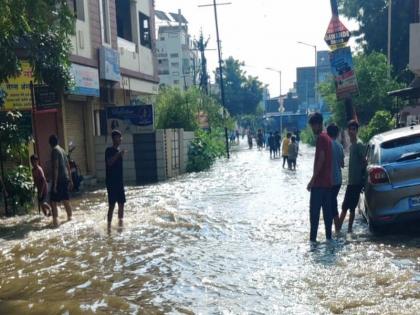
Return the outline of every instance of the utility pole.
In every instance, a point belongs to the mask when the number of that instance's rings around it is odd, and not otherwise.
[[[392,0],[388,0],[388,49],[387,53],[388,63],[388,78],[392,77],[391,76],[391,60],[392,36]]]
[[[349,94],[344,98],[344,102],[346,115],[347,122],[348,121],[355,118],[355,111],[353,105],[353,99],[351,94]],[[338,23],[342,24],[339,20],[339,16],[338,5],[337,0],[330,0],[332,13],[332,19],[330,23],[330,25],[337,25]],[[348,38],[343,37],[341,42],[335,44],[337,46],[336,48],[332,48],[332,50],[336,49],[341,46],[345,46],[349,38]],[[332,44],[334,45],[334,43],[330,43]],[[336,33],[337,35],[337,30]]]
[[[226,124],[227,112],[226,113],[225,99],[225,95],[223,75],[223,71],[222,64],[223,64],[221,50],[219,31],[218,19],[217,6],[220,5],[228,5],[232,3],[222,3],[218,4],[217,5],[216,0],[213,0],[213,4],[207,5],[201,5],[198,7],[206,7],[213,6],[214,10],[215,21],[216,31],[217,43],[219,67],[219,80],[220,86],[221,98],[223,109],[223,113],[225,124],[224,130],[225,132],[225,141],[227,158],[230,159],[229,145],[228,132]]]

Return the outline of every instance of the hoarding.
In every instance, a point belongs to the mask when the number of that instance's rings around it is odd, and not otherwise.
[[[2,110],[31,110],[32,106],[31,89],[30,84],[33,79],[32,69],[28,61],[21,61],[21,71],[18,76],[13,78],[9,78],[7,82],[0,85],[0,88],[4,90],[6,94],[6,98]]]
[[[354,68],[351,50],[348,46],[347,48],[341,48],[330,53],[330,59],[332,71],[335,79],[336,91],[337,97],[340,101],[352,95],[350,94],[358,93],[358,86]]]

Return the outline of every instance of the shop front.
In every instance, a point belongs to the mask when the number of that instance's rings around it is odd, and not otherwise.
[[[99,78],[97,69],[76,64],[72,64],[71,69],[75,84],[73,88],[64,96],[62,110],[62,114],[63,120],[65,145],[67,150],[74,148],[71,156],[76,162],[80,169],[82,175],[93,175],[94,169],[94,152],[92,148],[94,131],[93,120],[93,114],[95,107],[99,102]]]

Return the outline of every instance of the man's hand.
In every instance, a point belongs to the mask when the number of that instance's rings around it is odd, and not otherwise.
[[[313,184],[313,179],[311,179],[307,186],[307,190],[310,192],[312,188]]]
[[[70,179],[68,187],[69,191],[72,191],[74,187],[73,181],[71,180]]]

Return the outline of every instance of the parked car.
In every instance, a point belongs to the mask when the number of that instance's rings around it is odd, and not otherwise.
[[[362,214],[368,222],[370,230],[374,232],[382,228],[387,225],[399,222],[403,222],[412,221],[420,219],[420,126],[413,126],[394,130],[380,134],[372,138],[367,147],[368,174],[366,184],[363,200],[364,204],[361,208]]]

